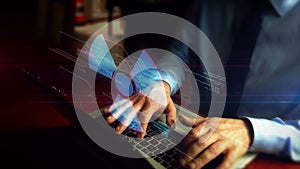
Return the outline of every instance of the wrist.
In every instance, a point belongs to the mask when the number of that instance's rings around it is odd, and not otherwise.
[[[167,82],[163,81],[162,82],[164,87],[167,95],[170,96],[171,92],[171,88],[169,84]]]
[[[242,120],[244,124],[247,129],[247,133],[249,137],[250,141],[249,139],[249,146],[250,148],[253,142],[254,134],[254,132],[253,127],[249,119],[245,118],[241,118],[241,120]]]

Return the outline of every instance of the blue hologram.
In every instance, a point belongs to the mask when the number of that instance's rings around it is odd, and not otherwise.
[[[89,68],[111,79],[112,79],[113,73],[116,69],[116,65],[114,61],[107,45],[103,36],[104,35],[99,35],[99,36],[95,38],[91,45],[89,53]]]
[[[130,73],[137,91],[141,92],[148,87],[153,83],[150,79],[155,79],[159,81],[163,80],[162,79],[157,67],[151,58],[145,50],[143,50],[138,59],[136,63]]]
[[[131,82],[131,79],[128,79],[130,78],[123,73],[119,72],[115,74],[114,79],[115,84],[117,88],[121,95],[126,96],[124,97],[128,97],[132,95],[133,91],[133,86]]]

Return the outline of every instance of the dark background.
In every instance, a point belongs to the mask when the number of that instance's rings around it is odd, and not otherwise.
[[[58,96],[25,75],[18,67],[19,65],[39,62],[50,55],[49,47],[73,48],[73,44],[66,39],[59,37],[59,31],[63,31],[72,35],[75,24],[74,18],[75,6],[75,0],[27,0],[25,1],[9,1],[1,2],[1,8],[0,12],[1,20],[0,35],[1,39],[0,44],[0,75],[1,79],[0,88],[0,168],[72,168],[132,168],[123,164],[124,158],[113,155],[101,149],[91,142],[82,130],[77,126],[72,125],[76,120],[72,115],[73,111],[72,107],[59,98]],[[183,4],[189,4],[182,1],[156,1],[153,2],[137,0],[127,0],[124,2],[112,1],[112,6],[117,5],[121,6],[123,15],[137,12],[148,11],[158,11],[178,14],[183,15]],[[59,13],[51,6],[55,3],[62,5],[65,10],[63,13]],[[48,3],[47,8],[43,9],[39,9],[39,1]],[[37,22],[41,16],[45,18],[42,24]],[[107,161],[114,158],[117,162],[113,164]],[[63,23],[56,23],[56,20],[60,22],[63,17]],[[132,43],[139,40],[140,39],[133,39]],[[39,26],[44,29],[38,29]]]

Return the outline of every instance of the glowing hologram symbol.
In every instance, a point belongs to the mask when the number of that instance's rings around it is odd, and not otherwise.
[[[151,99],[154,100],[164,106],[166,106],[167,102],[165,93],[165,89],[163,85],[162,80],[163,80],[159,71],[156,65],[148,53],[144,50],[143,50],[133,68],[130,73],[131,76],[133,80],[136,90]]]
[[[99,35],[99,36],[95,38],[91,45],[89,53],[89,68],[111,79],[112,79],[113,72],[116,70],[116,66],[108,47],[103,36],[104,35]]]
[[[216,50],[204,33],[188,21],[178,17],[164,13],[147,12],[129,15],[119,18],[128,26],[124,35],[120,37],[120,41],[136,35],[147,34],[156,34],[170,37],[181,42],[183,44],[190,48],[198,57],[200,61],[202,61],[205,68],[210,74],[224,78],[224,86],[219,95],[211,91],[211,103],[208,116],[221,117],[223,112],[226,100],[226,82],[224,68]],[[97,145],[106,150],[117,155],[132,158],[144,158],[146,154],[137,153],[136,151],[132,151],[132,146],[128,144],[124,143],[124,137],[120,137],[113,132],[108,132],[112,129],[107,125],[100,125],[104,127],[100,127],[91,122],[90,119],[85,117],[82,112],[89,113],[91,108],[95,109],[97,114],[99,113],[98,108],[97,99],[95,94],[90,95],[90,93],[95,93],[95,85],[96,71],[91,71],[80,65],[81,59],[85,60],[86,54],[83,53],[79,53],[79,57],[76,62],[74,69],[72,81],[72,97],[78,119],[83,129],[86,133]],[[192,103],[186,104],[185,97],[180,94],[181,103],[180,106],[189,108],[193,112],[198,112],[200,100],[198,93],[197,81],[189,68],[181,59],[176,56],[184,66],[185,74],[191,76],[190,81],[185,81],[180,87],[180,91],[190,90],[190,86],[197,91],[193,92]],[[121,20],[117,19],[105,26],[96,32],[92,36],[83,47],[84,52],[89,47],[95,39],[95,38],[109,29],[109,25],[113,25],[115,21],[119,22]],[[187,131],[184,135],[176,134],[176,146],[185,137],[192,128],[189,127],[184,130]],[[182,36],[181,31],[173,31],[174,25],[179,28],[185,29],[188,33],[187,36]],[[87,86],[82,84],[82,82],[76,75],[87,79],[91,86],[90,88]],[[147,141],[154,138],[160,138],[161,134],[159,134],[152,137],[143,138]],[[118,90],[111,90],[113,98],[114,100],[117,95]],[[83,100],[91,101],[88,106],[81,106],[84,104]],[[170,148],[168,148],[157,153],[155,151],[153,155],[166,152]],[[105,123],[104,119],[100,117],[99,122]],[[197,42],[201,42],[201,45],[197,45]],[[111,83],[113,89],[115,83]],[[105,133],[105,137],[101,134],[98,133]],[[213,79],[209,78],[211,84]],[[134,140],[138,141],[138,139],[132,138]],[[171,74],[173,70],[170,69]]]
[[[132,95],[133,93],[133,86],[131,82],[131,80],[128,76],[121,72],[117,72],[114,76],[114,81],[117,88],[120,94],[124,96],[124,97],[128,97]]]
[[[127,76],[124,72],[116,71],[116,66],[111,54],[103,36],[104,35],[100,35],[93,40],[89,53],[89,68],[111,79],[113,84],[114,83],[117,89],[117,94],[114,99],[113,103],[109,110],[113,117],[123,124],[129,128],[139,132],[143,131],[141,124],[145,121],[141,121],[138,116],[139,112],[136,111],[129,98],[134,92],[134,86],[136,91],[149,98],[165,106],[167,102],[165,97],[161,97],[164,92],[164,87],[161,81],[162,79],[157,67],[151,58],[145,50],[142,51],[135,64],[132,69],[132,65],[128,65],[130,73],[129,72]],[[155,83],[150,79],[155,79]]]
[[[156,79],[157,81],[161,81],[162,79],[157,67],[149,55],[145,50],[143,50],[136,63],[130,73],[131,76],[133,80],[135,87],[137,91],[141,92],[147,96],[149,94],[147,93],[143,93],[144,90],[151,85],[152,82],[153,81],[148,79]]]

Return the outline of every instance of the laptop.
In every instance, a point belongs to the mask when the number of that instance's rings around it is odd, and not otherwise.
[[[136,152],[143,156],[148,163],[154,168],[162,169],[173,168],[171,169],[184,168],[178,163],[178,158],[184,154],[178,144],[177,135],[185,135],[191,128],[186,127],[178,120],[175,129],[171,129],[164,121],[165,118],[163,116],[155,120],[150,122],[147,130],[145,138],[152,138],[150,139],[133,139],[137,132],[131,129],[126,129],[121,136],[126,144],[130,145],[132,151]],[[75,63],[78,56],[64,50],[57,48],[49,48],[50,57],[39,58],[39,61],[27,64],[19,65],[20,69],[29,77],[52,91],[52,92],[65,100],[73,106],[72,93],[72,80],[73,76],[78,76],[77,78],[85,82],[85,79],[73,73]],[[96,73],[95,88],[98,94],[96,96],[100,109],[94,110],[84,109],[90,112],[83,112],[82,115],[92,123],[97,124],[97,127],[101,127],[101,122],[104,117],[103,112],[103,108],[112,104],[111,92],[106,89],[102,86],[110,86],[111,82],[111,79],[98,73]],[[248,153],[236,161],[232,168],[243,168],[255,158],[256,154],[252,154]],[[176,104],[175,104],[177,115],[183,114],[189,117],[202,118],[202,117]],[[206,165],[204,168],[216,168],[221,162],[224,156],[222,153],[215,159]],[[77,55],[80,51],[80,46],[83,46],[85,42],[79,40],[72,37],[71,38],[79,46]],[[116,45],[117,50],[126,53],[126,51],[122,45]],[[119,122],[115,122],[109,126],[115,128]],[[113,58],[121,58],[121,54],[118,56],[113,56]],[[75,109],[82,109],[79,107],[75,107]],[[151,137],[155,135],[160,137]]]

